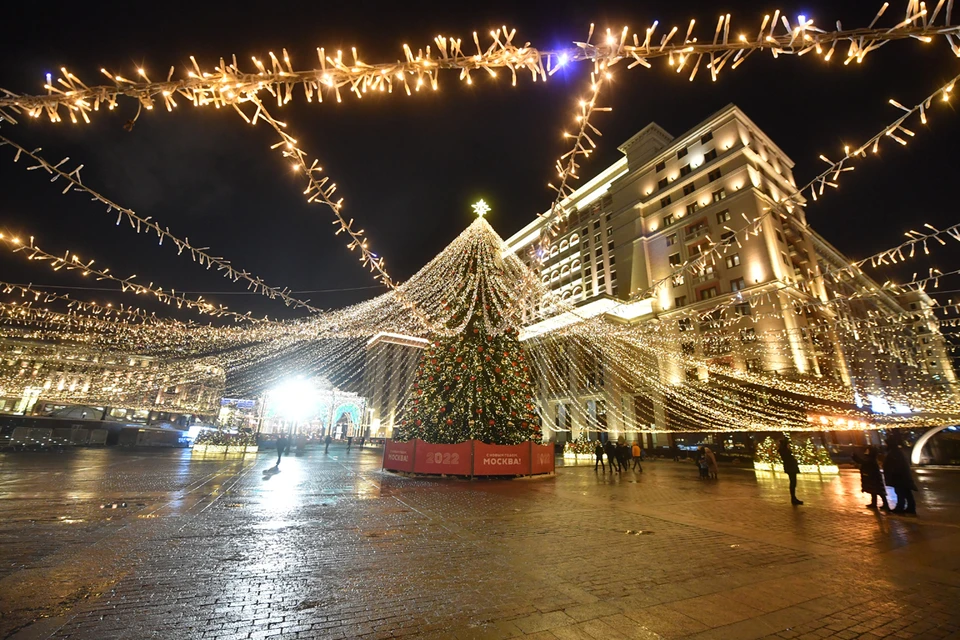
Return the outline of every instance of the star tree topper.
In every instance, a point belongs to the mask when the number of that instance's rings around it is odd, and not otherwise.
[[[483,198],[476,203],[472,205],[475,214],[479,217],[484,217],[486,213],[491,210],[489,206],[484,202]]]

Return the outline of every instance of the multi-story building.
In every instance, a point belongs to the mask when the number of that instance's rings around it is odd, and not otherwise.
[[[366,397],[368,416],[367,421],[370,437],[391,437],[423,350],[429,344],[428,340],[412,336],[388,333],[378,333],[367,342],[362,390],[362,394]]]
[[[676,138],[653,122],[619,147],[624,156],[570,195],[561,205],[570,216],[547,251],[538,245],[545,218],[539,217],[506,241],[507,247],[531,265],[538,261],[543,280],[562,300],[576,305],[576,318],[607,314],[639,323],[657,317],[676,330],[675,350],[735,369],[774,372],[787,377],[826,376],[848,386],[857,384],[850,356],[832,333],[852,307],[842,304],[847,296],[824,277],[824,269],[847,267],[849,262],[808,226],[792,173],[793,161],[737,107],[731,104]],[[612,390],[608,380],[588,389],[572,384],[568,396],[553,398],[551,407],[542,407],[546,418],[562,429],[581,423],[587,428],[630,430],[638,423],[677,430],[683,421],[671,423],[669,407],[648,406],[650,399],[617,397],[632,390]],[[711,327],[691,313],[715,308],[719,298],[743,297],[744,303],[730,305],[723,335],[710,340]],[[693,377],[706,380],[705,368],[682,369],[683,357],[660,361],[661,378],[674,384]],[[883,293],[860,306],[893,314],[905,311],[895,297]],[[677,270],[724,240],[730,245],[722,254],[703,261],[698,270]],[[526,327],[526,337],[540,335],[563,322],[555,317]],[[875,371],[869,388],[898,383],[897,372]],[[619,423],[602,405],[612,400],[621,406]],[[945,349],[928,348],[939,353],[936,367],[950,369]],[[855,272],[861,288],[880,289],[861,272]]]

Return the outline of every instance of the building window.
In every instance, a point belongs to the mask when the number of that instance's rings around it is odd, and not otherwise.
[[[679,267],[682,263],[681,258],[679,253],[675,253],[670,255],[668,259],[670,266],[675,267]]]
[[[609,252],[612,252],[614,249],[614,243],[612,240],[608,242],[607,247]]]
[[[658,189],[662,189],[666,187],[668,184],[668,180],[666,177],[662,178],[658,181]]]
[[[682,148],[677,151],[677,160],[681,159],[687,155],[688,151],[686,148]]]
[[[594,244],[597,245],[600,243],[601,239],[601,235],[602,234],[598,233],[594,235]]]
[[[701,144],[704,144],[712,140],[713,138],[712,132],[709,131],[707,132],[701,136],[700,140]]]
[[[683,187],[683,191],[684,195],[688,195],[694,192],[695,190],[695,186],[692,182],[691,184],[686,185]]]
[[[750,304],[748,303],[741,303],[736,305],[735,306],[735,311],[737,315],[742,316],[749,316],[752,314]]]
[[[717,158],[717,153],[716,149],[712,149],[706,153],[704,157],[704,161],[707,162],[711,161]]]
[[[608,227],[606,235],[609,237],[612,236],[613,232],[613,229]]]
[[[713,192],[712,195],[713,202],[719,202],[725,199],[726,197],[725,189],[722,188]]]
[[[743,277],[731,280],[731,291],[736,292],[745,289],[745,281]]]
[[[669,214],[663,218],[663,227],[667,227],[673,224],[675,220],[675,216],[673,214]]]
[[[599,258],[602,254],[602,247],[598,246],[595,251],[595,256]]]
[[[681,308],[687,304],[687,300],[686,296],[679,296],[675,298],[675,308]],[[689,325],[690,319],[681,319],[681,331],[684,331],[683,324],[683,320],[686,320]]]
[[[694,203],[687,205],[686,209],[687,215],[693,215],[698,211],[700,206],[698,202],[694,202]]]
[[[784,242],[784,239],[780,231],[775,229],[775,234],[777,238],[778,241],[782,243]]]
[[[579,240],[579,236],[575,233],[570,237],[570,241],[571,245],[576,244]]]
[[[611,220],[612,214],[609,213],[605,215],[605,220],[608,224]],[[603,199],[606,200],[607,198]]]
[[[680,177],[685,176],[690,174],[692,170],[689,164],[682,167],[681,166],[680,173]]]
[[[657,163],[655,167],[655,171],[658,172],[663,171],[665,168],[665,161],[661,161]]]
[[[690,318],[681,318],[678,322],[678,327],[680,332],[684,332],[689,331],[693,329],[692,322]]]
[[[721,235],[721,241],[725,241],[735,236],[735,233],[732,231],[727,231],[722,234]]]
[[[734,254],[726,257],[725,262],[727,268],[733,268],[740,265],[740,258],[739,254]]]
[[[786,253],[782,252],[781,253],[782,259],[784,264],[788,266],[789,266],[789,261]]]
[[[713,286],[702,290],[699,293],[700,300],[707,300],[715,297],[719,294],[717,287]]]
[[[610,265],[614,265],[615,263],[615,256],[612,252],[609,257],[609,263]]]
[[[593,227],[595,230],[600,228],[600,221],[598,220],[597,219],[594,223]]]
[[[672,200],[670,196],[669,195],[660,199],[660,203],[661,207],[665,207],[671,204]]]
[[[720,178],[722,174],[721,173],[720,169],[716,169],[708,173],[708,181],[712,182]]]
[[[667,246],[671,246],[676,245],[678,241],[678,237],[676,233],[672,233],[674,234],[671,234],[666,237],[667,245]]]
[[[716,214],[717,223],[722,224],[730,221],[730,215],[729,210],[725,210],[721,211]]]

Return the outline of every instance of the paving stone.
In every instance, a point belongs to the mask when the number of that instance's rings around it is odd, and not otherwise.
[[[960,566],[944,556],[960,546],[960,475],[930,470],[924,513],[917,520],[864,514],[857,474],[844,471],[838,477],[800,478],[805,505],[798,510],[785,503],[783,480],[725,467],[720,483],[703,484],[687,465],[658,461],[647,465],[643,476],[601,477],[588,468],[560,468],[556,477],[528,482],[450,480],[400,477],[380,471],[379,450],[342,451],[334,447],[328,457],[319,452],[283,460],[280,474],[264,477],[270,456],[193,458],[185,451],[77,450],[61,455],[0,453],[0,637],[37,638],[463,638],[696,638],[947,637],[960,629]],[[127,502],[125,509],[99,509],[113,502]]]

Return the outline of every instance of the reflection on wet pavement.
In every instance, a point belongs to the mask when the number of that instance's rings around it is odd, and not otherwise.
[[[891,517],[866,509],[857,473],[801,477],[798,492],[807,504],[791,507],[784,475],[725,467],[718,482],[700,481],[692,465],[663,461],[646,463],[644,473],[602,474],[588,466],[559,468],[557,477],[522,481],[407,478],[380,471],[379,450],[333,448],[285,458],[276,469],[273,456],[191,456],[189,451],[76,450],[60,454],[0,454],[0,637],[159,638],[336,637],[536,638],[697,637],[946,637],[960,628],[954,605],[960,595],[960,470],[918,470],[920,518]]]

